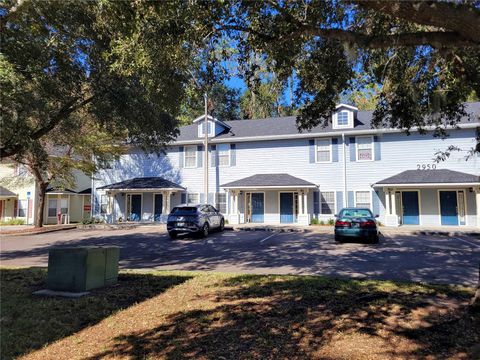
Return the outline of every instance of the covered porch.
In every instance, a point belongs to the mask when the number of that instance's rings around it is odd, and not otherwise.
[[[290,224],[309,225],[312,205],[313,190],[317,189],[318,186],[305,180],[286,174],[258,174],[252,176],[221,185],[229,195],[228,219],[230,224],[254,223],[277,224]]]
[[[407,225],[412,226],[451,226],[480,227],[480,176],[443,169],[441,170],[409,170],[380,181],[372,186],[383,189],[385,196],[385,226],[391,226]]]
[[[160,177],[144,177],[142,178],[135,178],[103,186],[97,188],[100,197],[96,199],[100,215],[109,223],[128,222],[166,222],[170,210],[175,206],[181,203],[181,195],[186,189],[177,184]]]

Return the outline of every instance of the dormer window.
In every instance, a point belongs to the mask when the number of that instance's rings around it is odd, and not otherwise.
[[[354,121],[355,113],[358,109],[353,106],[345,104],[341,104],[336,107],[337,111],[333,115],[332,121],[332,125],[333,129],[337,129],[354,128]]]
[[[337,125],[340,126],[348,126],[348,112],[346,111],[340,111],[337,115]]]

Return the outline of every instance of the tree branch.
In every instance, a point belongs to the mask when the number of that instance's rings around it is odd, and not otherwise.
[[[318,36],[333,39],[350,44],[355,44],[362,48],[377,49],[396,47],[427,45],[437,48],[462,47],[476,46],[476,43],[465,38],[454,32],[435,31],[429,32],[406,33],[385,35],[367,35],[363,33],[340,29],[317,28],[311,25],[303,24],[299,23],[295,32],[292,32],[278,36],[274,36],[270,34],[263,33],[251,28],[237,25],[226,25],[221,28],[224,30],[232,30],[250,33],[258,37],[267,41],[272,41],[287,38],[295,34],[304,34],[310,36]]]
[[[440,1],[402,1],[380,0],[375,1],[367,0],[355,0],[351,2],[364,8],[374,10],[398,18],[423,25],[433,26],[452,31],[460,35],[463,39],[467,40],[480,45],[480,11],[476,9],[474,5],[457,4],[452,2]]]
[[[95,98],[101,94],[96,94],[98,95],[93,95],[77,103],[77,101],[80,99],[76,98],[65,104],[55,115],[51,117],[47,124],[31,133],[28,137],[28,141],[36,140],[40,138],[45,135],[56,127],[60,122],[71,114],[75,111],[91,102]],[[18,143],[9,146],[8,144],[0,146],[0,155],[2,159],[12,156],[22,150],[23,145]]]

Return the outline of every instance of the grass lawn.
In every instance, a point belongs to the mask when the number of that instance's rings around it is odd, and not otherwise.
[[[310,276],[272,276],[161,271],[155,272],[121,272],[119,284],[106,289],[93,291],[90,296],[78,299],[42,298],[31,296],[32,291],[43,288],[47,270],[38,268],[1,269],[1,359],[9,359],[21,356],[28,359],[93,359],[116,358],[149,359],[161,358],[170,359],[300,359],[309,358],[332,359],[447,358],[467,359],[480,357],[480,314],[468,309],[467,304],[474,291],[465,288],[375,281],[341,280]]]

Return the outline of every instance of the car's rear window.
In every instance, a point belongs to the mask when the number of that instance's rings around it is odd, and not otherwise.
[[[183,215],[190,214],[196,214],[197,210],[197,208],[195,207],[174,207],[171,212],[173,214],[185,214]]]
[[[370,210],[366,209],[345,209],[341,211],[339,215],[340,218],[345,217],[354,217],[352,218],[361,217],[373,217],[373,216]]]

